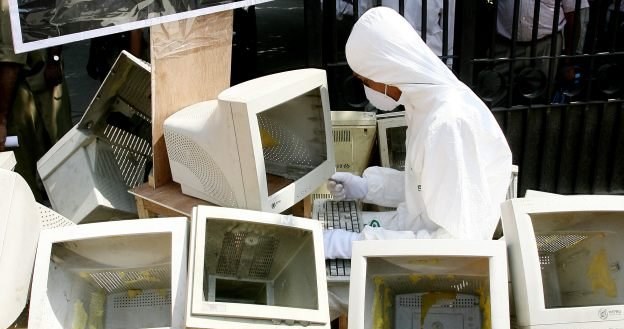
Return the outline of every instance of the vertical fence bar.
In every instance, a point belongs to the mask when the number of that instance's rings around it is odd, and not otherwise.
[[[335,62],[337,58],[336,39],[336,2],[341,0],[325,0],[322,4],[322,17],[321,21],[322,27],[322,34],[323,36],[321,41],[323,58],[323,64],[324,66],[330,63]],[[314,0],[305,0],[308,2],[314,2]]]
[[[442,55],[445,63],[447,63],[448,49],[448,43],[449,13],[449,1],[447,0],[443,0],[443,7],[442,11],[443,11],[442,15],[443,21],[443,27],[442,50]]]
[[[422,1],[421,24],[421,36],[422,40],[426,43],[427,39],[427,25],[428,7],[428,3],[427,5],[428,0],[424,0]]]
[[[518,28],[520,5],[520,0],[514,0],[512,27],[509,55],[508,70],[509,80],[508,78],[507,93],[507,99],[506,103],[507,107],[511,107],[513,104],[513,90],[515,74],[514,73],[514,66],[515,62],[518,33]]]
[[[547,102],[550,103],[549,97],[553,94],[554,86],[553,79],[556,69],[556,65],[555,56],[559,54],[561,51],[556,49],[559,44],[558,39],[560,38],[559,29],[559,20],[561,4],[562,0],[556,0],[555,3],[554,17],[552,22],[551,39],[550,56],[548,62],[548,80],[547,96]]]
[[[616,51],[617,49],[617,33],[619,30],[619,26],[620,22],[619,21],[621,0],[615,0],[614,3],[614,10],[613,10],[610,23],[613,28],[613,32],[611,40],[611,45],[610,50],[612,51]]]
[[[534,3],[533,19],[532,26],[531,42],[530,47],[531,66],[534,66],[535,62],[537,44],[538,40],[539,24],[540,14],[541,0],[536,0]]]
[[[306,36],[307,56],[307,63],[309,67],[321,68],[323,65],[323,19],[320,1],[316,0],[304,0],[304,24]],[[332,1],[325,0],[325,2],[334,2],[337,0],[330,0]]]
[[[476,27],[477,5],[477,1],[457,1],[455,5],[460,7],[456,8],[456,13],[460,13],[461,17],[461,32],[459,40],[459,47],[455,49],[454,53],[459,55],[459,75],[461,80],[469,86],[473,85],[473,69],[474,71],[473,60],[475,57],[475,37],[477,32]],[[455,40],[458,39],[456,34]]]

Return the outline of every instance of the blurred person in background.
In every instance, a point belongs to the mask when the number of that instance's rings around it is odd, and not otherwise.
[[[38,179],[37,168],[37,161],[72,127],[70,101],[63,73],[61,47],[56,47],[24,53],[16,54],[13,47],[9,14],[8,0],[1,0],[0,27],[0,152],[5,149],[6,136],[18,136],[19,146],[13,150],[17,161],[15,169],[28,183],[37,201],[41,202],[45,201],[45,192]]]

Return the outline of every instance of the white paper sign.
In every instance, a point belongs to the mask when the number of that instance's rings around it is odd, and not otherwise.
[[[15,52],[19,53],[132,30],[233,9],[250,6],[270,1],[271,0],[9,0],[11,23]]]

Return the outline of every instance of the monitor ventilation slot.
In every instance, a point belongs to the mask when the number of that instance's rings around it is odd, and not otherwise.
[[[333,133],[334,142],[337,143],[350,143],[351,141],[351,130],[340,129],[338,130],[334,130]]]
[[[111,144],[116,161],[124,182],[128,187],[133,188],[139,185],[145,181],[145,173],[152,156],[152,150],[150,141],[135,135],[111,125],[108,125],[104,131],[104,136]]]
[[[476,296],[472,296],[464,294],[460,296],[458,295],[454,300],[441,298],[437,304],[433,307],[456,308],[471,308],[479,305],[479,298]],[[423,305],[422,298],[425,295],[421,294],[407,294],[409,295],[399,296],[398,306],[412,308],[417,309],[421,309]]]
[[[211,156],[188,137],[165,130],[165,136],[167,143],[167,151],[172,161],[184,166],[195,176],[203,187],[203,192],[211,196],[212,200],[207,200],[222,206],[235,208],[239,208],[232,189],[226,180],[224,175],[217,164],[213,161]]]
[[[113,308],[136,308],[147,307],[162,306],[171,305],[171,290],[167,289],[168,290],[155,290],[141,291],[139,296],[126,295],[118,296],[113,297]]]
[[[590,237],[587,235],[564,233],[559,234],[550,234],[536,235],[536,241],[539,253],[555,253],[561,250],[575,245]]]
[[[388,276],[378,276],[382,281],[385,286],[398,294],[407,293],[417,291],[427,291],[450,292],[471,294],[482,290],[487,284],[487,279],[483,277],[477,277],[458,275],[392,275]]]
[[[102,289],[103,289],[108,293],[114,293],[125,292],[132,289],[139,289],[143,290],[152,289],[157,289],[162,288],[163,284],[171,281],[169,270],[170,268],[166,266],[144,269],[121,270],[111,271],[106,271],[89,273],[92,280]]]
[[[226,232],[221,247],[221,253],[218,258],[217,269],[217,274],[233,277],[259,279],[267,279],[270,273],[274,258],[279,242],[277,238],[270,236],[257,234],[252,232],[236,232],[238,233]]]

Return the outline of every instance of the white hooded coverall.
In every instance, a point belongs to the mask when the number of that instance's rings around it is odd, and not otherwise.
[[[376,82],[398,87],[403,92],[398,102],[404,106],[407,124],[405,171],[401,172],[390,168],[370,167],[362,173],[368,187],[364,202],[397,208],[397,211],[380,213],[377,220],[381,227],[366,226],[359,235],[334,234],[333,241],[325,241],[335,258],[350,258],[352,239],[457,238],[457,239],[491,239],[500,216],[500,204],[503,202],[510,182],[512,155],[504,135],[488,107],[465,85],[452,72],[426,45],[408,22],[391,8],[377,7],[369,10],[355,24],[346,45],[347,62],[354,72]],[[345,312],[346,300],[337,291],[335,295],[330,287],[330,309],[334,318],[339,312]],[[332,240],[331,235],[325,235],[326,240]]]
[[[396,212],[380,213],[376,220],[383,229],[367,227],[357,239],[375,239],[396,238],[398,232],[382,232],[386,230],[413,232],[413,237],[424,238],[491,239],[500,216],[500,204],[504,201],[511,176],[511,153],[504,135],[488,107],[466,86],[443,63],[425,44],[408,22],[391,8],[377,7],[366,12],[355,24],[346,45],[347,62],[355,73],[377,82],[398,87],[402,92],[398,103],[404,105],[407,124],[405,172],[389,168],[369,167],[362,173],[368,187],[364,202],[397,208]],[[401,237],[411,237],[408,233]]]

